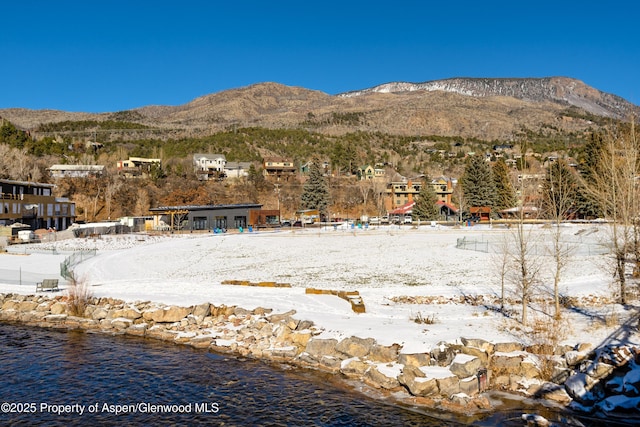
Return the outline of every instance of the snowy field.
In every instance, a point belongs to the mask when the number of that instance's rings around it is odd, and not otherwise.
[[[515,319],[510,319],[499,313],[501,245],[514,231],[482,225],[462,228],[393,226],[364,229],[302,229],[236,234],[197,234],[163,236],[126,235],[94,239],[76,239],[36,245],[16,245],[8,248],[13,254],[0,254],[0,292],[32,294],[36,288],[30,277],[59,277],[60,264],[73,249],[97,249],[97,255],[75,266],[75,273],[89,285],[94,296],[182,305],[204,303],[235,305],[250,309],[260,306],[279,312],[296,310],[295,318],[311,320],[324,330],[322,337],[372,337],[383,345],[401,344],[405,353],[428,351],[440,341],[455,342],[461,337],[480,338],[495,342],[514,341],[531,342],[530,333],[517,322],[519,309],[517,304],[508,307]],[[563,240],[571,243],[573,253],[562,275],[561,294],[577,298],[579,308],[564,311],[566,344],[615,342],[617,326],[636,311],[611,302],[614,288],[601,243],[606,240],[606,225],[572,224],[562,227]],[[550,230],[537,225],[531,237],[537,241],[535,260],[540,263],[540,281],[533,298],[551,300],[553,266],[544,246],[551,240]],[[366,308],[366,313],[354,314],[349,303],[335,296],[305,294],[305,287],[337,290],[359,291]],[[263,281],[291,284],[291,288],[267,288],[227,285],[221,283],[228,280]],[[545,304],[536,303],[529,312],[529,319],[551,320],[541,312]],[[462,238],[474,243],[466,246],[488,251],[458,249],[455,244]],[[512,284],[507,284],[508,298],[518,297]],[[640,344],[640,338],[626,337],[626,343]],[[545,311],[553,313],[550,304]],[[421,318],[429,322],[415,322]]]

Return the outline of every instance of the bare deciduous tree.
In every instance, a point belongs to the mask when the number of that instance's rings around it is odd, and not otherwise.
[[[563,239],[562,224],[569,217],[577,189],[574,174],[562,159],[550,164],[547,170],[545,182],[543,188],[543,201],[546,216],[553,223],[550,229],[551,243],[549,250],[552,260],[554,306],[556,319],[561,318],[559,291],[559,286],[564,268],[567,264],[574,247],[571,243]]]
[[[638,243],[638,222],[639,202],[637,181],[638,163],[640,159],[640,152],[633,121],[628,130],[617,128],[608,130],[603,139],[597,162],[590,174],[591,179],[588,186],[589,191],[597,198],[609,223],[610,234],[608,240],[612,254],[612,269],[616,278],[619,292],[619,302],[626,305],[627,299],[626,266],[629,253],[634,255],[636,263],[640,262],[640,251]]]

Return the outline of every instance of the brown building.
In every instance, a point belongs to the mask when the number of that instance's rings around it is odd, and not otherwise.
[[[48,228],[54,228],[59,231],[67,229],[75,221],[75,203],[66,198],[60,198],[53,195],[54,184],[52,184],[6,180],[0,179],[0,225],[8,226],[17,223],[28,225],[32,230]]]
[[[422,182],[413,182],[410,180],[406,182],[394,182],[390,183],[386,191],[387,196],[385,200],[385,206],[387,211],[391,211],[415,201],[415,197],[419,194],[422,186]]]
[[[296,169],[294,165],[293,161],[287,159],[281,158],[265,158],[263,164],[263,172],[264,176],[271,180],[280,181],[287,181],[296,174]]]

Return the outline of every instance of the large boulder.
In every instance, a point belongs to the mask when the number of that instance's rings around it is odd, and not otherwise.
[[[188,316],[192,312],[191,308],[182,307],[174,306],[168,306],[170,307],[158,308],[154,310],[146,311],[142,314],[145,320],[151,320],[157,323],[173,323],[178,322]]]
[[[355,357],[342,361],[341,366],[341,372],[345,375],[349,377],[362,377],[365,373],[370,367],[370,365]]]
[[[124,318],[134,320],[142,317],[142,314],[137,308],[128,306],[130,307],[125,307],[121,309],[115,310],[113,311],[112,316],[114,318]]]
[[[417,368],[409,366],[405,366],[402,373],[398,376],[398,380],[401,385],[405,386],[410,393],[415,396],[427,397],[437,395],[439,392],[438,386],[436,378],[427,378],[425,374]]]
[[[312,339],[306,344],[305,351],[312,359],[320,361],[325,356],[336,356],[336,347],[338,343],[336,339]]]
[[[476,375],[479,369],[483,366],[481,360],[477,357],[465,354],[457,354],[449,367],[450,371],[454,374],[459,378],[465,378],[470,377]]]
[[[443,367],[449,366],[458,352],[458,346],[449,343],[443,342],[439,342],[431,351],[431,357],[432,359],[431,364]]]
[[[203,303],[198,305],[194,306],[193,311],[193,315],[200,319],[203,319],[211,314],[211,307],[209,303]]]
[[[487,341],[483,339],[472,339],[461,337],[461,341],[465,347],[473,348],[478,349],[490,354],[494,351],[494,344]]]
[[[426,366],[430,365],[431,357],[430,353],[401,353],[398,357],[398,362],[406,366],[414,366],[412,367]]]
[[[392,363],[386,365],[380,364],[371,366],[365,373],[363,377],[366,383],[374,387],[389,390],[399,387],[400,384],[397,378],[400,371],[400,365]]]
[[[370,352],[372,347],[375,343],[375,340],[373,338],[369,338],[365,339],[353,336],[353,337],[346,338],[339,343],[336,347],[336,350],[340,352],[345,354],[350,357],[363,357],[367,356]]]
[[[368,356],[369,359],[378,362],[390,362],[394,361],[398,359],[398,353],[401,347],[399,344],[393,344],[390,346],[384,346],[376,344],[371,347],[370,352]]]

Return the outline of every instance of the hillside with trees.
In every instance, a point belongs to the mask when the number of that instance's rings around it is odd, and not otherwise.
[[[277,186],[262,179],[262,160],[272,156],[290,159],[298,170],[315,157],[329,165],[327,181],[329,210],[353,217],[362,214],[383,214],[380,201],[380,189],[363,191],[358,185],[359,168],[365,165],[377,165],[387,170],[387,181],[428,176],[449,176],[471,185],[469,163],[481,166],[474,158],[482,156],[493,168],[494,176],[484,173],[482,180],[497,211],[515,203],[509,184],[516,185],[518,170],[534,174],[543,173],[549,159],[564,158],[575,169],[584,169],[591,161],[593,141],[626,121],[611,116],[603,116],[544,96],[544,91],[536,89],[539,82],[534,79],[526,83],[537,98],[498,96],[465,96],[448,91],[375,92],[346,96],[332,96],[315,91],[267,83],[205,96],[179,107],[149,107],[113,113],[96,114],[14,109],[0,111],[0,161],[2,178],[51,182],[47,168],[53,164],[105,165],[105,175],[88,180],[74,178],[56,181],[60,194],[72,198],[78,205],[78,219],[90,221],[146,213],[149,207],[182,203],[191,204],[258,202],[269,208],[280,206],[288,217],[301,207],[306,175],[299,172],[296,178]],[[192,160],[193,153],[220,153],[229,161],[252,162],[253,172],[249,178],[199,182],[194,172]],[[132,181],[118,176],[116,163],[129,157],[160,158],[161,166],[149,177]],[[454,202],[465,208],[473,201],[467,188],[467,197],[459,190]],[[611,104],[615,111],[631,111],[635,107],[616,98]],[[592,89],[589,102],[610,99]],[[583,205],[595,204],[593,196],[581,192]],[[592,206],[589,214],[596,215],[598,210]],[[504,152],[495,147],[510,147]],[[512,161],[508,168],[503,160]]]

